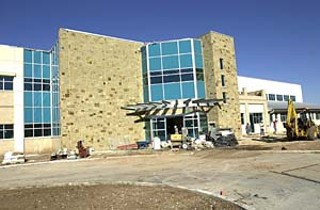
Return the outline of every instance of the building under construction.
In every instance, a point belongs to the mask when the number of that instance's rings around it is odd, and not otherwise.
[[[245,121],[240,113],[240,105],[234,39],[230,36],[214,32],[209,32],[198,37],[153,42],[147,43],[60,28],[57,41],[50,50],[41,50],[0,45],[0,152],[11,151],[40,152],[51,151],[62,146],[73,148],[80,139],[87,145],[92,146],[96,149],[110,149],[122,144],[130,143],[141,140],[149,140],[156,136],[166,141],[176,126],[180,132],[183,127],[187,128],[189,136],[195,137],[207,132],[209,122],[214,123],[219,128],[231,128],[238,138],[241,133],[241,126]],[[264,109],[263,117],[268,124],[268,110]],[[261,95],[262,103],[266,107],[265,95]],[[248,100],[240,94],[242,102]]]

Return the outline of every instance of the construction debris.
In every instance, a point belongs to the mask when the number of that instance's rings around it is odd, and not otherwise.
[[[135,143],[131,144],[129,144],[121,145],[117,146],[117,149],[122,150],[127,150],[138,149],[138,145]]]
[[[217,138],[217,139],[213,141],[213,143],[215,147],[233,147],[239,144],[238,143],[238,142],[234,134],[229,134],[225,136],[221,136]]]
[[[229,129],[219,129],[221,130],[217,130],[214,135],[213,135],[209,133],[207,136],[207,140],[212,141],[213,145],[216,147],[233,147],[239,144],[233,132]]]
[[[9,151],[4,154],[4,158],[2,162],[3,165],[14,164],[18,164],[26,162],[25,155],[22,153],[13,152]]]
[[[66,159],[70,160],[71,159],[86,158],[90,156],[91,156],[94,151],[94,149],[90,147],[84,147],[82,142],[81,140],[77,142],[76,150],[67,151],[69,150],[66,148],[59,149],[58,151],[51,154],[50,160],[57,160]]]

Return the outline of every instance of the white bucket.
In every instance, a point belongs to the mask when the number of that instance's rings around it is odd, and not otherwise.
[[[153,140],[153,149],[156,150],[160,150],[161,148],[161,141],[159,137],[155,137]]]

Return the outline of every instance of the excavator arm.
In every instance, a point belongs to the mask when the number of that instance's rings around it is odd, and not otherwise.
[[[298,122],[296,110],[294,106],[293,102],[290,98],[288,102],[287,116],[287,120],[286,124],[287,134],[288,139],[293,139],[297,137],[298,135]]]

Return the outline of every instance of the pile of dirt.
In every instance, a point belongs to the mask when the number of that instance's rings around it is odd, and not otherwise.
[[[228,210],[235,209],[243,209],[232,203],[207,195],[169,187],[155,186],[118,185],[109,185],[99,185],[87,186],[83,185],[77,186],[65,186],[45,188],[38,188],[20,189],[0,191],[0,201],[2,209],[35,209],[39,208],[54,209],[59,209],[63,208],[72,209],[224,209]]]

